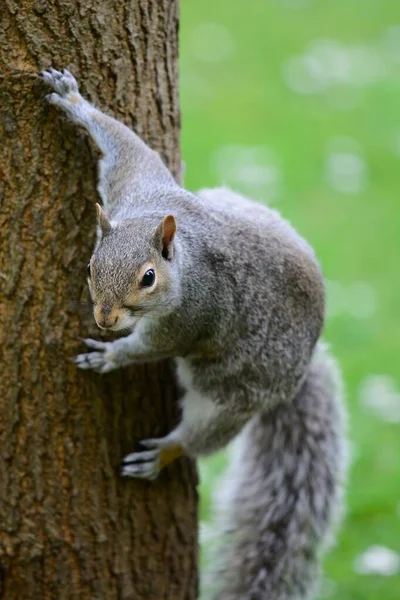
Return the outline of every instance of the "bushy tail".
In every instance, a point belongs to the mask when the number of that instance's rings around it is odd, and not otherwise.
[[[341,513],[343,484],[347,463],[347,458],[340,378],[334,362],[320,346],[315,354],[307,376],[301,388],[293,400],[279,407],[271,413],[259,415],[248,424],[238,440],[238,451],[229,470],[223,496],[230,504],[222,509],[225,517],[223,544],[218,553],[223,563],[215,577],[213,599],[218,600],[301,600],[312,597],[316,587],[321,553],[332,538],[333,527]]]

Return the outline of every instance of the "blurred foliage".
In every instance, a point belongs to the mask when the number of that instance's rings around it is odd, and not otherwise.
[[[358,575],[353,563],[369,546],[379,544],[400,553],[400,376],[399,372],[400,336],[400,218],[399,213],[400,150],[400,16],[398,0],[251,0],[246,3],[223,0],[183,0],[181,8],[181,59],[182,148],[186,166],[185,183],[190,189],[227,184],[274,206],[313,244],[320,259],[328,282],[328,317],[325,334],[342,367],[347,389],[352,445],[352,467],[349,484],[347,517],[334,550],[327,556],[324,597],[335,600],[397,600],[400,596],[400,576]],[[224,454],[202,462],[202,520],[207,523],[210,518],[211,495],[226,461]]]

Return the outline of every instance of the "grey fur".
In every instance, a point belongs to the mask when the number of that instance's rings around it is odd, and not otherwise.
[[[196,195],[179,188],[159,157],[130,130],[93,107],[81,97],[73,75],[52,70],[42,75],[55,91],[47,99],[62,108],[72,121],[85,128],[104,153],[100,166],[99,190],[111,228],[106,225],[91,260],[91,291],[95,305],[117,309],[120,323],[134,330],[129,336],[110,343],[85,340],[91,351],[76,357],[77,366],[106,372],[129,363],[171,357],[177,360],[177,375],[186,391],[182,403],[182,422],[166,438],[145,441],[148,450],[127,456],[121,472],[128,476],[152,478],[158,475],[160,450],[178,445],[190,456],[206,455],[227,445],[241,430],[242,452],[235,468],[234,495],[226,514],[229,544],[223,549],[224,563],[217,576],[218,600],[295,600],[310,598],[316,582],[320,555],[339,510],[346,458],[339,378],[335,365],[318,342],[323,327],[325,296],[322,274],[312,249],[276,211],[252,202],[226,189],[206,190]],[[143,265],[150,261],[157,273],[157,287],[147,296],[136,284],[135,307],[124,309]],[[167,260],[162,245],[162,221],[168,214],[174,215],[178,228]]]

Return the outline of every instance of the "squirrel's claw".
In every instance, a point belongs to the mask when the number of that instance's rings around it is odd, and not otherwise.
[[[161,470],[178,458],[183,455],[183,450],[180,444],[178,444],[174,432],[170,435],[160,438],[142,440],[140,444],[146,448],[145,450],[127,455],[123,460],[121,471],[122,476],[138,477],[152,480],[156,478]]]
[[[160,471],[160,448],[156,448],[152,450],[146,450],[142,452],[132,453],[128,455],[123,459],[123,463],[121,467],[121,475],[124,476],[139,478],[152,480],[156,478]]]

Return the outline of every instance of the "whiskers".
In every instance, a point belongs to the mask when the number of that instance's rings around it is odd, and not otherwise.
[[[91,302],[77,301],[69,301],[67,304],[68,308],[73,312],[79,312],[79,313],[87,315],[92,313],[93,311],[93,303]]]
[[[147,319],[163,317],[168,311],[164,304],[152,305],[144,305],[139,305],[130,307],[124,306],[123,309],[131,318],[138,319],[146,318]],[[83,316],[89,316],[93,314],[94,306],[94,302],[76,301],[69,301],[68,306],[69,310],[74,313],[78,313]],[[134,326],[128,326],[125,328],[118,331],[126,334],[131,333]]]
[[[134,317],[141,318],[145,317],[147,318],[163,316],[168,312],[165,305],[161,304],[157,305],[151,304],[147,305],[143,304],[144,305],[137,305],[133,307],[124,307],[124,309],[131,317],[136,318]]]

